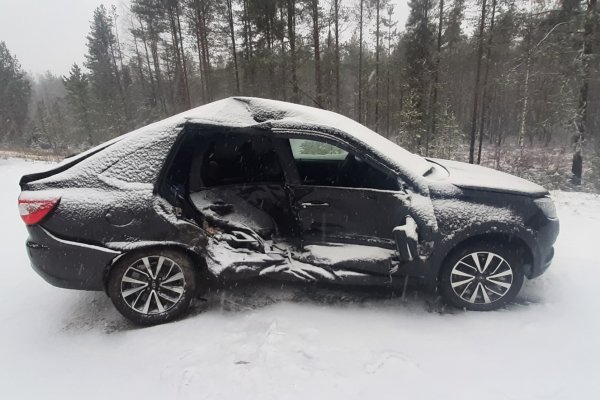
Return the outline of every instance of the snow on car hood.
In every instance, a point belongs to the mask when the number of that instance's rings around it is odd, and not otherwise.
[[[539,185],[529,181],[510,174],[477,165],[470,164],[456,161],[437,159],[431,159],[431,161],[444,167],[449,173],[447,180],[454,185],[462,188],[502,192],[540,196],[548,194],[547,190]]]

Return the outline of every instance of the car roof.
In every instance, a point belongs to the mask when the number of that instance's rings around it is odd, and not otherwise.
[[[432,167],[425,159],[406,150],[368,128],[345,116],[329,111],[312,107],[274,100],[251,97],[230,97],[225,99],[213,102],[190,110],[170,118],[164,121],[179,119],[179,123],[194,123],[234,127],[267,127],[275,131],[301,130],[328,133],[346,139],[357,141],[375,153],[409,177],[421,177]]]
[[[143,146],[159,137],[178,135],[182,127],[188,124],[195,124],[236,128],[267,128],[275,132],[303,131],[329,134],[361,145],[363,151],[373,153],[386,162],[386,164],[408,179],[420,189],[427,190],[422,177],[432,166],[427,160],[404,149],[382,136],[349,118],[333,112],[312,107],[268,99],[249,97],[229,97],[184,112],[140,128],[104,143],[77,156],[66,159],[56,167],[65,169],[90,155],[110,146],[132,148]]]

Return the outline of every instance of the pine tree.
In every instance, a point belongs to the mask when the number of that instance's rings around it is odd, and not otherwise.
[[[434,68],[432,53],[433,49],[433,30],[429,20],[431,5],[430,1],[411,0],[409,3],[410,11],[406,26],[406,33],[404,37],[405,45],[405,56],[407,61],[405,77],[409,94],[411,113],[417,120],[409,126],[412,132],[408,132],[418,138],[417,142],[420,146],[424,137],[429,134],[426,125],[426,117],[429,113],[429,104],[428,99],[432,81],[431,74]]]
[[[126,132],[128,125],[127,105],[123,88],[120,81],[120,75],[115,57],[116,39],[112,30],[112,22],[104,6],[100,6],[94,12],[90,33],[87,37],[88,54],[86,54],[85,66],[90,71],[89,78],[94,101],[93,108],[95,119],[108,136]],[[116,126],[111,125],[116,122]]]
[[[161,0],[132,0],[131,9],[132,14],[136,17],[138,24],[137,28],[131,32],[138,37],[139,37],[144,47],[147,71],[149,75],[152,87],[153,100],[151,105],[153,114],[155,114],[156,118],[163,117],[169,114],[170,108],[166,98],[167,89],[164,76],[160,53],[162,40],[161,36],[167,29],[165,13]]]
[[[226,0],[227,8],[227,15],[228,25],[231,43],[231,49],[234,69],[236,86],[236,94],[240,94],[241,89],[240,86],[240,82],[238,64],[236,46],[236,41],[234,24],[233,9],[233,4],[232,0]]]
[[[94,133],[95,130],[92,121],[91,111],[90,90],[89,81],[87,76],[75,62],[71,69],[68,77],[63,77],[63,81],[67,94],[66,96],[73,119],[75,134],[78,137],[86,141],[88,145],[92,146],[95,144]]]
[[[31,95],[31,87],[24,71],[23,71],[17,58],[10,53],[4,42],[0,42],[0,139],[6,139],[16,141],[23,134],[23,130],[27,121],[29,96]]]

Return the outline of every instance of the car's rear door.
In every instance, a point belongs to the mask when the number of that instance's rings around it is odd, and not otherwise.
[[[292,233],[289,228],[293,225],[293,218],[289,205],[289,199],[284,187],[285,182],[282,168],[269,136],[258,133],[247,134],[230,132],[212,136],[206,140],[204,150],[198,154],[191,166],[190,179],[190,200],[197,210],[213,222],[232,229],[236,227],[252,231],[264,239],[278,238],[285,241]]]

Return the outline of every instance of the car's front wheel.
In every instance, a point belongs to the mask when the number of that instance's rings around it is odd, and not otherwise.
[[[120,313],[133,322],[140,325],[153,325],[168,322],[180,317],[187,312],[195,296],[196,288],[196,283],[194,266],[190,258],[181,253],[171,250],[162,249],[158,250],[149,250],[143,254],[139,252],[125,255],[115,265],[110,273],[108,285],[108,293],[113,303]]]
[[[459,308],[464,308],[469,310],[484,311],[495,310],[514,300],[522,286],[524,279],[523,256],[517,247],[501,243],[481,243],[468,245],[451,254],[445,261],[440,274],[439,285],[440,292],[447,302]]]

